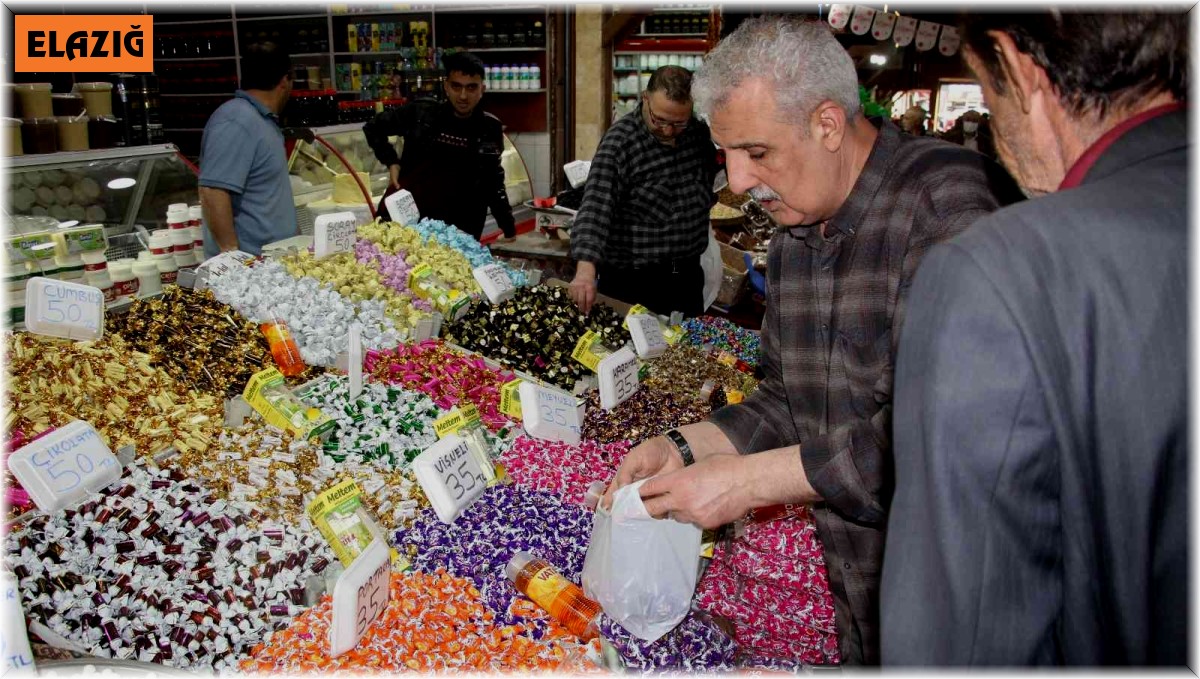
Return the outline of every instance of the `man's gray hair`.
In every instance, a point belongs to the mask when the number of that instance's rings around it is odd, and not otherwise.
[[[854,119],[861,110],[856,69],[852,59],[824,23],[774,16],[766,16],[746,20],[705,57],[693,80],[692,93],[697,112],[707,120],[716,108],[723,107],[735,89],[751,78],[764,78],[776,97],[776,105],[787,123],[803,125],[806,134],[809,117],[821,102],[830,100],[842,108],[848,119]]]

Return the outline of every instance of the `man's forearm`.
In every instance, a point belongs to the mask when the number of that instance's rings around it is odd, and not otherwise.
[[[799,444],[745,456],[749,477],[748,485],[752,493],[752,507],[759,507],[790,503],[815,503],[823,500],[822,496],[811,486],[800,457],[801,453]]]
[[[235,228],[231,197],[227,191],[221,189],[201,186],[198,190],[205,222],[220,251],[225,252],[239,249],[239,243]]]

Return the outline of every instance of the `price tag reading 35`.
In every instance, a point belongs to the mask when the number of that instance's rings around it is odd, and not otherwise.
[[[96,340],[103,336],[105,306],[103,293],[96,287],[41,277],[35,277],[26,282],[26,312],[25,324],[29,331],[39,334],[75,340]]]
[[[442,522],[452,524],[458,517],[485,489],[487,480],[478,460],[472,453],[467,442],[457,434],[450,434],[427,449],[413,461],[412,466],[418,482]]]
[[[40,509],[48,514],[75,505],[90,494],[103,488],[119,478],[122,466],[91,425],[81,420],[76,420],[13,452],[8,461],[9,467]]]
[[[314,256],[318,259],[331,255],[352,250],[356,239],[356,218],[353,212],[346,211],[319,216],[315,219],[313,240]]]
[[[653,316],[646,314],[635,314],[627,317],[627,321],[637,354],[641,358],[645,359],[658,357],[664,353],[668,347],[661,323]]]
[[[333,590],[330,632],[331,656],[337,657],[353,649],[387,607],[390,596],[390,572],[389,550],[383,541],[375,539],[338,578]]]
[[[611,410],[632,396],[640,387],[638,363],[637,358],[627,346],[601,360],[597,371],[600,383],[600,395],[601,407],[606,410]]]
[[[528,382],[522,382],[518,388],[521,404],[522,418],[526,432],[532,437],[545,440],[564,442],[573,445],[580,443],[582,423],[584,419],[584,406],[568,393]]]

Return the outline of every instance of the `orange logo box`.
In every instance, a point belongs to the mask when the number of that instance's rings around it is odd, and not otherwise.
[[[15,55],[15,72],[119,72],[136,73],[153,71],[153,15],[15,15],[14,47]]]

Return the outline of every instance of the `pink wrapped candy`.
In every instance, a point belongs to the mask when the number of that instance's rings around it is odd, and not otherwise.
[[[545,441],[523,436],[516,439],[511,449],[500,458],[509,476],[518,484],[531,489],[554,493],[568,503],[583,504],[587,486],[596,480],[609,484],[630,447],[626,441],[604,444],[584,439],[577,447],[558,442]]]

